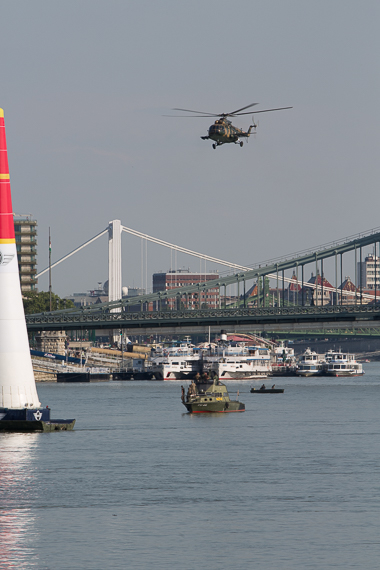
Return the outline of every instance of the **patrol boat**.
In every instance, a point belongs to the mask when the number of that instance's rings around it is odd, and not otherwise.
[[[245,405],[237,400],[231,400],[225,385],[221,383],[215,374],[213,381],[207,378],[195,379],[190,385],[186,397],[184,389],[182,385],[182,402],[186,408],[190,413],[208,413],[213,412],[218,413],[237,412],[241,412],[245,411]]]

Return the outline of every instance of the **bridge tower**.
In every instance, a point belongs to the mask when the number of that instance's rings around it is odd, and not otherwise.
[[[122,228],[120,220],[114,220],[109,223],[108,229],[109,239],[109,264],[108,287],[108,295],[109,301],[116,301],[122,299],[122,288],[121,265],[121,236]]]

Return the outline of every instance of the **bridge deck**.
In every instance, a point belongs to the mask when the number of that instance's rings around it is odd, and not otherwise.
[[[170,311],[138,312],[131,313],[125,312],[112,313],[108,312],[56,312],[33,315],[27,315],[26,319],[28,331],[45,330],[111,329],[121,328],[137,332],[159,330],[195,330],[211,327],[215,330],[220,328],[233,327],[267,330],[289,330],[296,326],[309,329],[315,327],[321,328],[325,325],[334,325],[334,328],[347,327],[373,327],[379,325],[380,317],[380,305],[344,305],[342,306],[312,307],[286,307],[243,309],[188,310]]]

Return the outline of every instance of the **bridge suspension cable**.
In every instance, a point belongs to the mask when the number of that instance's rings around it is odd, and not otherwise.
[[[35,276],[38,278],[44,274],[51,269],[55,267],[88,245],[103,235],[108,232],[108,228],[107,228],[74,250],[60,259],[49,267],[46,268]]]
[[[208,261],[232,268],[244,271],[248,271],[252,269],[252,268],[229,262],[188,249],[159,239],[126,227],[122,225],[122,231],[151,242],[162,246],[167,247],[175,251],[180,252]]]

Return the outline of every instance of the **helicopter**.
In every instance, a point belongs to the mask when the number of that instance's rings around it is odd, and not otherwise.
[[[229,113],[224,113],[218,114],[179,108],[171,109],[174,111],[181,111],[189,113],[199,113],[196,115],[175,115],[181,117],[218,117],[208,130],[208,135],[201,136],[201,139],[206,140],[213,140],[212,148],[215,149],[219,146],[228,143],[232,143],[239,144],[241,148],[244,142],[241,139],[249,137],[253,129],[255,134],[258,125],[255,123],[254,116],[252,117],[253,123],[246,131],[234,126],[228,117],[232,117],[251,114],[252,111],[244,112],[245,110],[258,104],[259,103],[254,103]],[[279,108],[269,109],[256,111],[256,113],[261,113],[289,109],[293,107],[283,107]]]

